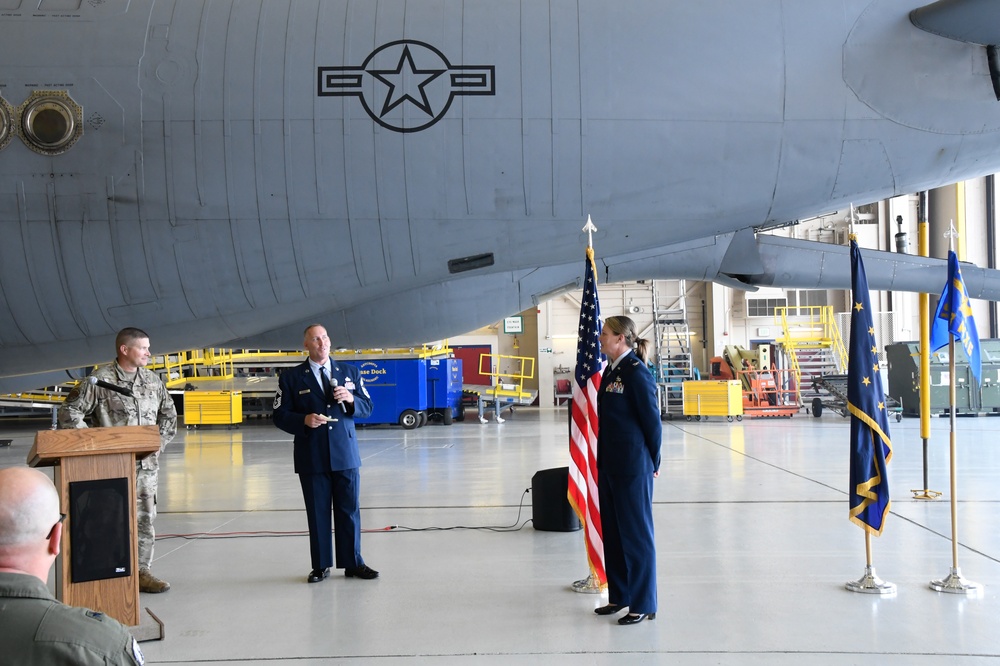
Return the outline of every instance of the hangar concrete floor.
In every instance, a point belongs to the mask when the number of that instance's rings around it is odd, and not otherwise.
[[[664,423],[663,475],[654,484],[660,609],[656,620],[623,627],[592,612],[606,597],[573,593],[568,584],[586,574],[582,532],[543,532],[531,527],[531,498],[523,495],[536,471],[568,464],[565,410],[521,408],[505,424],[468,422],[417,429],[375,428],[361,430],[364,557],[382,576],[373,582],[346,578],[338,571],[321,584],[306,584],[309,561],[301,494],[292,470],[290,438],[265,422],[180,432],[162,459],[155,572],[174,585],[166,595],[142,595],[141,602],[165,622],[165,639],[143,644],[148,663],[163,664],[618,664],[622,663],[735,664],[972,664],[1000,662],[1000,418],[959,418],[959,564],[965,577],[986,586],[981,597],[935,593],[927,582],[945,577],[951,564],[947,418],[933,420],[930,487],[946,494],[935,502],[913,500],[911,490],[923,486],[918,421],[892,422],[894,456],[889,472],[894,506],[884,534],[873,541],[876,573],[899,586],[894,598],[847,592],[844,583],[862,576],[865,560],[863,532],[847,519],[848,420],[828,411],[822,418]],[[0,449],[0,466],[23,464],[39,423],[0,423],[0,438],[13,438],[12,446]],[[458,526],[498,526],[498,531],[465,529]]]

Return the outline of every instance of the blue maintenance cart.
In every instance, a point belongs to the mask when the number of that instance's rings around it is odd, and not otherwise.
[[[354,419],[357,424],[399,424],[405,429],[411,429],[425,425],[427,418],[427,367],[423,358],[360,358],[348,359],[338,358],[338,362],[344,362],[356,366],[373,401],[373,412],[367,417]]]
[[[462,362],[439,350],[414,351],[410,350],[373,350],[362,352],[336,352],[336,361],[356,365],[373,402],[373,412],[368,417],[355,419],[356,423],[364,425],[381,424],[398,424],[406,430],[424,426],[430,418],[440,418],[445,425],[462,418]]]
[[[453,420],[464,421],[464,408],[462,404],[463,387],[462,360],[457,358],[433,358],[426,358],[427,368],[428,400],[428,417],[432,419],[440,418],[444,425],[450,425]]]

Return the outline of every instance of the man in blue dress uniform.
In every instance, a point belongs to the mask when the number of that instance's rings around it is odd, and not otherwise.
[[[359,469],[361,463],[353,418],[371,415],[373,404],[357,368],[347,364],[339,364],[330,359],[330,339],[324,326],[313,324],[304,331],[304,346],[309,355],[307,361],[282,373],[274,401],[273,420],[276,426],[294,436],[294,470],[299,476],[305,503],[309,532],[312,569],[307,579],[309,583],[320,582],[329,576],[329,569],[334,563],[334,550],[331,535],[331,512],[336,544],[335,555],[336,568],[344,568],[346,576],[372,580],[380,574],[366,565],[361,555],[360,542],[361,527],[359,495]]]
[[[657,608],[655,549],[652,510],[653,480],[659,473],[662,429],[654,379],[645,363],[649,342],[638,338],[634,323],[630,318],[622,316],[607,318],[600,336],[601,347],[610,362],[604,373],[598,395],[598,437],[597,452],[598,486],[609,597],[609,604],[594,610],[598,615],[612,615],[628,607],[630,612],[618,620],[619,625],[635,624],[647,618],[654,619]]]

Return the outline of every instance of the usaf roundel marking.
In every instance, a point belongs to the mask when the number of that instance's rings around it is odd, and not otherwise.
[[[371,53],[359,67],[318,67],[318,96],[357,96],[370,117],[381,126],[397,132],[417,132],[432,126],[446,114],[456,95],[495,95],[494,66],[452,65],[440,51],[427,43],[411,40],[399,40],[382,45]]]

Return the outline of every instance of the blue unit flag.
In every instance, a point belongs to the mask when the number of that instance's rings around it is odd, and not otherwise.
[[[849,519],[873,535],[880,535],[891,505],[888,486],[887,465],[892,456],[886,404],[879,368],[867,279],[860,251],[853,237],[851,241],[852,279],[852,307],[848,375],[848,408],[851,415],[851,458],[850,462]]]
[[[948,344],[949,335],[953,335],[959,342],[965,351],[970,363],[970,367],[977,381],[981,386],[981,365],[980,344],[967,290],[962,277],[955,251],[949,251],[948,264],[948,279],[937,306],[931,325],[930,344],[931,350],[935,351]]]

